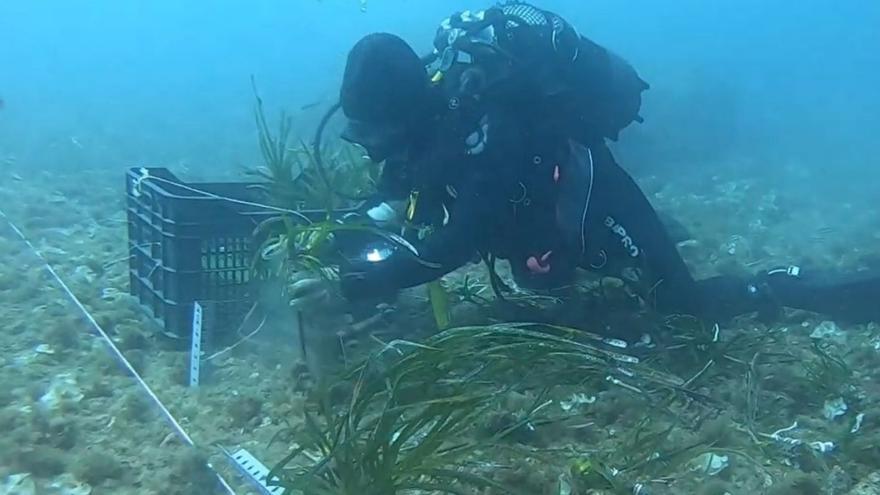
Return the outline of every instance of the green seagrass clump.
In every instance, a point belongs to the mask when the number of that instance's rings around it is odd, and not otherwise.
[[[517,486],[505,486],[486,456],[503,451],[513,459],[544,459],[548,467],[560,460],[539,448],[511,442],[511,437],[522,430],[565,420],[571,415],[559,413],[559,406],[551,407],[553,389],[560,386],[601,387],[612,384],[648,399],[661,391],[668,392],[682,385],[676,378],[647,369],[628,356],[601,347],[596,336],[573,329],[525,324],[503,324],[481,327],[462,327],[443,331],[420,343],[399,340],[386,344],[342,378],[354,384],[343,406],[336,406],[323,394],[306,414],[301,429],[288,437],[298,439],[290,454],[273,468],[269,480],[287,489],[313,495],[397,494],[412,490],[439,493],[464,494],[492,488],[496,493],[519,493]],[[515,419],[487,433],[486,422],[507,392],[516,390],[529,391],[533,399]]]

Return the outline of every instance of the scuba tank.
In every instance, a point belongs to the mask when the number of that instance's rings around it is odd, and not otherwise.
[[[475,13],[467,11],[453,15],[441,23],[435,35],[433,81],[466,98],[492,98],[505,103],[523,106],[523,111],[536,113],[535,117],[559,124],[568,131],[569,136],[582,142],[601,137],[616,140],[620,131],[634,121],[640,122],[641,93],[650,87],[626,61],[617,55],[579,34],[576,29],[559,16],[521,1],[509,1],[484,11]]]

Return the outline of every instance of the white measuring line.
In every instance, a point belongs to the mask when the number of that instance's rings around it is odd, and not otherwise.
[[[24,234],[1,209],[0,215],[30,249],[35,256],[43,263],[44,267],[52,276],[71,300],[80,310],[94,329],[105,342],[117,359],[133,377],[140,386],[159,409],[164,417],[181,440],[191,447],[195,446],[192,439],[151,388],[143,379],[104,330],[48,262]],[[209,462],[206,466],[213,472],[221,486],[228,494],[237,495],[232,488]]]

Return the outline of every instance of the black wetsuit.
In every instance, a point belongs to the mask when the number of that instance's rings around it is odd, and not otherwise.
[[[523,14],[522,25],[536,19],[536,26],[564,26],[552,36],[552,51],[547,41],[525,29],[523,42],[507,47],[528,60],[527,69],[480,94],[477,106],[469,107],[467,98],[449,97],[449,111],[423,135],[431,136],[410,163],[386,163],[382,194],[397,200],[414,191],[416,198],[415,218],[436,228],[419,246],[420,261],[401,250],[386,261],[349,267],[343,278],[343,291],[352,299],[382,296],[438,278],[483,254],[509,260],[515,277],[522,285],[550,288],[568,283],[577,267],[621,278],[636,287],[645,300],[662,313],[686,313],[715,321],[751,311],[793,306],[855,320],[880,319],[880,277],[870,273],[847,278],[794,270],[776,270],[747,279],[727,276],[695,281],[660,219],[633,179],[616,163],[605,142],[637,117],[641,92],[648,87],[623,60],[570,29],[555,15],[545,24],[535,8],[511,2],[502,15]],[[454,66],[444,78],[454,86],[467,78],[456,75]],[[449,22],[438,35],[441,48],[449,36]],[[572,61],[568,64],[546,65],[554,57]],[[562,50],[567,32],[570,50]],[[443,94],[460,95],[455,87]],[[464,65],[462,75],[475,66]],[[495,34],[507,29],[500,23]]]
[[[750,312],[789,306],[826,313],[843,320],[860,321],[880,318],[880,310],[874,300],[880,292],[880,276],[868,273],[844,277],[809,271],[776,270],[745,279],[726,275],[695,281],[661,220],[634,180],[617,164],[602,138],[586,146],[536,128],[520,115],[501,109],[489,114],[486,147],[480,154],[442,153],[425,159],[422,169],[443,171],[417,186],[421,215],[436,225],[436,230],[418,245],[420,261],[402,251],[381,263],[367,263],[351,268],[343,278],[343,290],[350,299],[381,297],[402,288],[424,284],[471,262],[479,252],[509,260],[516,279],[525,286],[548,288],[568,283],[576,267],[623,279],[642,289],[642,295],[658,312],[691,314],[713,322]]]

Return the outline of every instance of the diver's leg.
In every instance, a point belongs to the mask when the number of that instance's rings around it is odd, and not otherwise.
[[[841,321],[856,323],[871,321],[880,321],[880,274],[875,270],[845,274],[832,273],[827,271],[803,269],[794,265],[786,268],[774,269],[759,275],[750,287],[752,291],[763,295],[779,306],[785,306],[825,314]]]
[[[615,161],[610,151],[602,142],[585,149],[575,150],[571,159],[580,161],[583,169],[590,170],[586,186],[577,185],[592,192],[586,195],[586,207],[566,208],[585,215],[568,214],[564,219],[570,224],[577,224],[573,230],[583,232],[580,267],[603,274],[617,277],[629,283],[652,308],[663,314],[687,314],[712,322],[722,321],[741,314],[773,308],[772,300],[766,295],[769,291],[745,278],[722,276],[695,281],[662,220],[636,183]]]
[[[753,311],[768,317],[784,306],[822,313],[844,321],[861,322],[873,320],[880,321],[880,273],[872,271],[849,274],[835,274],[792,267],[764,272],[752,277],[721,276],[695,281],[658,215],[633,179],[617,165],[606,146],[591,146],[590,159],[594,169],[594,194],[591,199],[590,216],[586,229],[592,239],[581,264],[585,268],[620,277],[621,267],[637,268],[641,287],[651,287],[646,299],[661,313],[685,313],[710,321],[721,321]]]
[[[631,281],[634,273],[638,276],[637,288],[641,288],[641,295],[657,311],[663,314],[687,314],[712,322],[722,321],[738,315],[756,311],[764,313],[775,307],[767,291],[750,279],[732,276],[720,276],[702,280],[694,280],[666,226],[636,183],[626,172],[616,164],[609,150],[604,146],[593,146],[591,155],[594,171],[594,194],[588,228],[592,238],[592,247],[588,249],[584,267]]]
[[[585,268],[631,281],[638,276],[637,286],[641,288],[642,296],[660,312],[698,315],[705,306],[700,286],[693,279],[675,244],[658,215],[635,181],[615,163],[613,156],[604,144],[592,146],[587,158],[593,169],[594,185],[585,231],[589,233],[583,264]]]

